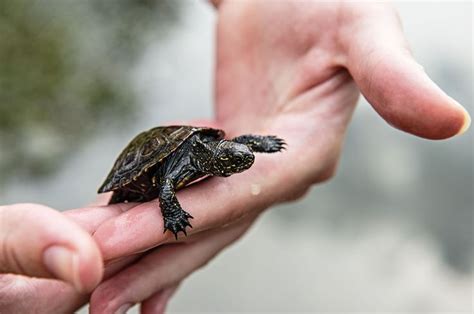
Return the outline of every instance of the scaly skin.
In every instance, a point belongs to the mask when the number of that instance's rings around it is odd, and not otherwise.
[[[252,151],[257,152],[262,152],[269,153],[278,152],[284,149],[286,144],[283,140],[275,136],[246,135],[242,135],[231,140],[234,142],[244,144],[248,146]]]
[[[284,148],[285,142],[281,139],[275,136],[245,135],[229,141],[224,140],[207,142],[202,142],[198,133],[168,158],[157,172],[156,181],[160,182],[159,191],[159,200],[164,222],[164,233],[167,229],[172,232],[177,240],[179,231],[187,235],[186,227],[193,227],[188,220],[193,218],[189,213],[183,210],[175,194],[176,190],[185,186],[189,183],[204,176],[227,176],[247,170],[254,163],[254,157],[252,152],[267,153],[279,152]],[[149,195],[142,195],[146,201],[155,197],[152,189]]]

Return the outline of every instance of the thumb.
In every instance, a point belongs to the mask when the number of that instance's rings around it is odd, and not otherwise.
[[[0,207],[0,273],[12,273],[30,276],[61,279],[72,284],[80,292],[87,292],[92,290],[101,280],[103,273],[103,262],[99,249],[89,234],[64,215],[50,208],[35,204],[18,204]]]
[[[350,72],[364,96],[377,112],[390,124],[397,128],[415,135],[431,139],[443,139],[462,133],[468,129],[470,124],[470,117],[466,110],[453,99],[444,93],[426,74],[423,69],[412,57],[402,32],[398,17],[393,9],[385,5],[374,5],[371,9],[354,16],[348,32],[342,41],[347,53],[347,66]]]

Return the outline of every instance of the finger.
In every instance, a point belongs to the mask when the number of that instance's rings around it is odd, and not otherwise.
[[[99,249],[89,234],[68,218],[55,210],[37,204],[16,204],[18,205],[0,207],[0,272],[20,274],[32,276],[61,279],[72,284],[80,292],[91,291],[100,281],[103,274],[103,262]]]
[[[104,280],[109,278],[121,271],[121,270],[134,263],[138,260],[143,256],[143,253],[139,254],[136,254],[114,260],[107,263],[105,268],[104,271],[104,277],[103,275]]]
[[[118,216],[129,209],[137,205],[133,203],[121,203],[108,206],[93,206],[69,210],[63,213],[92,235],[102,223],[108,220]],[[126,266],[132,263],[138,259],[141,256],[136,254],[131,256],[122,257],[104,262],[106,266],[103,277],[105,279],[116,273]],[[103,204],[104,198],[99,197],[95,204]],[[104,199],[109,200],[110,195]]]
[[[176,194],[183,208],[194,217],[191,221],[193,228],[187,230],[189,236],[202,231],[224,225],[242,219],[252,212],[258,212],[269,207],[273,202],[282,201],[278,198],[287,194],[290,189],[300,187],[286,186],[274,183],[279,181],[274,172],[266,166],[279,162],[277,158],[270,158],[266,156],[259,156],[252,168],[241,174],[225,178],[212,178],[190,186]],[[163,219],[158,201],[154,200],[134,207],[114,218],[108,220],[99,226],[93,236],[100,248],[105,260],[133,254],[144,251],[167,242],[175,242],[174,234],[167,232],[163,233]],[[286,178],[290,182],[294,181],[293,178]],[[186,239],[182,234],[180,239]]]
[[[118,309],[123,310],[150,298],[154,293],[173,286],[180,282],[191,273],[204,265],[226,246],[233,242],[247,230],[252,221],[247,221],[216,231],[211,232],[205,237],[193,242],[161,246],[147,255],[141,260],[99,285],[92,295],[90,303],[91,313],[115,313]]]
[[[62,281],[38,278],[31,278],[20,275],[8,274],[0,274],[0,313],[75,313],[82,305],[88,301],[88,295],[79,293],[70,285]]]
[[[91,234],[92,234],[96,231],[98,227],[106,221],[118,216],[124,212],[137,205],[135,203],[122,203],[106,206],[93,206],[69,210],[64,212],[64,214]]]
[[[179,284],[176,284],[164,289],[154,294],[142,303],[140,309],[140,314],[161,314],[165,313],[166,308],[169,301],[179,287]]]
[[[429,78],[420,65],[416,63],[409,51],[398,17],[392,8],[384,4],[374,4],[370,7],[364,5],[364,12],[358,9],[352,10],[349,17],[352,22],[341,31],[341,42],[347,54],[346,65],[365,98],[386,121],[397,128],[415,135],[431,139],[444,139],[464,132],[470,126],[470,117],[466,110],[452,98],[447,95]]]
[[[7,313],[27,313],[33,308],[42,313],[54,313],[58,312],[65,313],[73,312],[83,305],[90,297],[86,294],[78,293],[76,289],[63,282],[36,278],[29,278],[21,275],[5,274],[0,274],[0,291],[2,291],[0,299],[0,308]],[[97,225],[110,218],[118,215],[127,209],[127,205],[122,204],[103,208],[98,206],[71,210],[64,212],[69,218],[74,220],[91,233],[93,233]],[[107,279],[137,260],[140,256],[136,255],[116,260],[105,268],[103,278]],[[109,197],[108,195],[105,199],[97,203],[97,205],[104,204]]]

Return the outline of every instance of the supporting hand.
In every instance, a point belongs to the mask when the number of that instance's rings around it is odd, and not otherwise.
[[[78,225],[62,214],[47,207],[35,204],[18,204],[9,206],[0,206],[0,312],[21,313],[30,306],[29,311],[33,308],[55,310],[64,310],[73,308],[82,302],[84,298],[82,294],[89,292],[101,281],[103,273],[103,263],[101,255],[97,246],[90,235]],[[27,277],[37,277],[59,279],[71,285],[49,280],[33,279]],[[37,289],[38,285],[47,281],[49,289]],[[69,297],[57,302],[59,295],[66,293]]]

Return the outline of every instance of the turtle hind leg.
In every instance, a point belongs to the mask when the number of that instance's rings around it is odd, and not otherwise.
[[[161,187],[159,198],[160,205],[163,216],[164,222],[164,233],[167,230],[171,231],[175,236],[176,240],[178,237],[178,233],[182,232],[187,235],[186,231],[186,227],[192,227],[189,220],[193,218],[191,215],[182,209],[176,197],[173,185],[171,180],[167,179]]]
[[[119,203],[136,202],[141,202],[145,201],[145,197],[141,194],[126,190],[120,190],[120,189],[114,191],[108,203],[110,205]]]
[[[109,205],[114,204],[121,203],[125,201],[126,200],[123,195],[123,193],[119,190],[115,191],[114,191],[108,203]]]
[[[178,232],[183,232],[187,237],[186,227],[188,227],[192,228],[192,226],[189,221],[188,219],[192,219],[193,218],[190,214],[185,211],[181,209],[180,211],[177,211],[164,217],[164,233],[167,230],[171,231],[174,235],[176,240],[178,239]]]
[[[285,148],[286,144],[284,140],[275,136],[248,135],[242,135],[231,140],[234,142],[244,144],[248,146],[252,151],[262,153],[270,153],[279,152]]]

